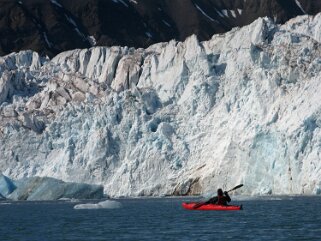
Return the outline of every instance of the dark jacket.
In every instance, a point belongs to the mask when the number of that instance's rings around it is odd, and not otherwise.
[[[207,200],[206,204],[213,204],[224,205],[228,205],[228,202],[232,201],[231,200],[231,199],[227,192],[226,193],[225,191],[223,196],[216,196],[212,198],[208,201]]]

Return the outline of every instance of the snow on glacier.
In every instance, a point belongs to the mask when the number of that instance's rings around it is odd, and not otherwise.
[[[51,60],[40,56],[36,52],[26,51],[11,54],[0,58],[0,170],[7,176],[14,179],[37,176],[47,176],[69,181],[102,184],[107,195],[114,196],[166,195],[185,195],[214,192],[218,187],[229,188],[243,182],[244,187],[236,192],[247,195],[266,194],[320,194],[321,178],[320,146],[321,134],[321,83],[320,79],[321,65],[321,14],[314,17],[302,15],[282,25],[276,25],[270,19],[262,18],[247,26],[234,29],[225,34],[214,35],[209,41],[200,42],[193,35],[184,42],[173,41],[153,45],[146,49],[137,49],[125,47],[98,47],[68,51],[58,55]]]

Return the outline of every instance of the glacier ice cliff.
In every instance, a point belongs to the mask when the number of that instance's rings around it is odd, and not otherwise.
[[[208,41],[200,43],[194,35],[183,42],[172,41],[153,45],[146,49],[136,49],[125,47],[98,47],[68,51],[49,59],[31,51],[14,53],[0,58],[0,172],[14,179],[37,176],[58,178],[67,181],[103,184],[105,193],[112,196],[173,195],[186,195],[213,192],[219,187],[227,188],[243,183],[242,193],[247,195],[266,194],[320,194],[321,190],[321,33],[321,14],[314,17],[304,16],[293,19],[281,26],[266,18],[261,18],[247,26],[235,29],[225,34],[215,35]]]

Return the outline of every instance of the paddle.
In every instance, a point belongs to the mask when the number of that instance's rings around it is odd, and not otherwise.
[[[207,202],[203,202],[195,204],[193,208],[194,209],[196,209],[206,204],[209,200]],[[227,193],[235,190],[243,186],[243,184],[240,184],[231,189],[227,191]]]
[[[231,189],[226,192],[229,192],[233,191],[243,186],[243,184],[240,184]]]

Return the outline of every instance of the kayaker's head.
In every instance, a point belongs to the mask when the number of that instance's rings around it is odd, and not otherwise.
[[[217,191],[217,195],[219,196],[223,196],[223,191],[220,187]]]

